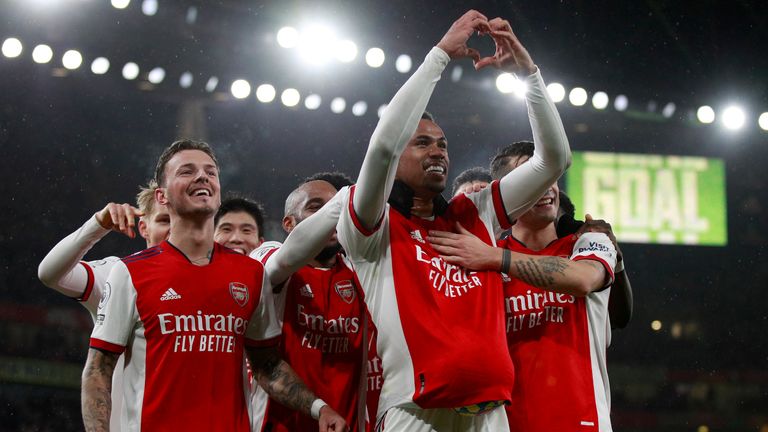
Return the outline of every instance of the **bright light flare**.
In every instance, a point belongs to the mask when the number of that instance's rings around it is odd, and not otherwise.
[[[242,99],[246,98],[250,95],[251,91],[251,86],[249,82],[243,79],[236,79],[231,85],[230,91],[233,96],[238,99]]]
[[[359,101],[354,104],[353,105],[351,110],[354,116],[355,116],[359,117],[364,115],[367,111],[367,103],[364,101]]]
[[[547,85],[547,90],[550,97],[554,103],[562,102],[565,98],[566,91],[563,85],[556,82],[554,82]]]
[[[336,42],[334,51],[337,59],[342,62],[347,63],[351,62],[357,57],[358,51],[357,45],[353,41],[349,40],[343,40]]]
[[[114,8],[119,9],[124,9],[128,7],[130,3],[130,0],[111,0],[111,4]]]
[[[656,331],[660,331],[662,328],[662,322],[658,320],[654,320],[651,322],[651,326],[652,330]]]
[[[628,100],[627,96],[623,95],[619,95],[615,98],[614,103],[614,108],[618,111],[622,112],[626,110],[628,107]]]
[[[768,131],[768,112],[764,112],[759,116],[758,121],[759,126],[762,130],[767,131]]]
[[[277,41],[280,46],[284,48],[294,48],[299,44],[300,38],[299,32],[295,28],[291,27],[282,27],[277,33]]]
[[[301,33],[298,47],[299,47],[301,57],[310,64],[319,65],[327,63],[330,59],[334,57],[334,49],[336,45],[336,39],[332,30],[326,27],[319,26],[315,26],[309,28]]]
[[[709,106],[704,105],[697,109],[697,118],[701,123],[706,124],[710,124],[714,122],[715,118],[715,113],[713,109]]]
[[[598,91],[593,95],[592,99],[592,103],[593,107],[599,110],[603,110],[608,106],[609,102],[609,98],[606,93],[602,91]]]
[[[122,76],[127,80],[133,80],[137,78],[140,72],[140,68],[135,62],[130,62],[125,64],[122,70]]]
[[[382,66],[385,60],[385,54],[383,50],[379,48],[374,47],[367,51],[365,56],[366,62],[369,66],[373,68],[377,68]]]
[[[215,76],[211,76],[213,77],[210,77],[205,86],[205,90],[210,93],[211,93],[216,90],[219,81],[217,77]]]
[[[272,102],[275,98],[276,94],[276,90],[272,85],[268,84],[263,84],[256,88],[256,96],[259,101],[263,103],[268,103]]]
[[[164,69],[160,67],[156,67],[149,72],[147,78],[150,83],[155,84],[160,84],[164,79],[166,74]]]
[[[149,16],[153,16],[157,13],[158,9],[158,1],[156,0],[144,0],[142,4],[142,11],[145,15]]]
[[[336,97],[331,101],[331,105],[330,106],[333,113],[339,114],[343,113],[346,107],[346,100],[340,97]]]
[[[16,38],[8,38],[3,42],[2,47],[2,53],[5,57],[10,58],[15,58],[19,56],[22,52],[23,48],[22,44],[20,40]]]
[[[62,57],[62,63],[65,68],[70,70],[74,70],[80,67],[83,61],[83,58],[80,52],[76,50],[67,50]]]
[[[746,115],[743,109],[737,106],[730,106],[723,110],[721,116],[723,125],[730,130],[738,130],[742,128],[745,123],[746,119]]]
[[[398,56],[395,62],[395,66],[397,71],[401,73],[407,73],[411,70],[412,66],[412,61],[411,57],[405,54],[401,54],[403,55]]]
[[[285,106],[289,107],[293,107],[297,105],[300,101],[300,94],[297,89],[292,88],[288,88],[283,91],[281,95],[281,101]]]
[[[98,75],[102,75],[108,72],[110,64],[109,60],[104,57],[99,57],[94,59],[91,65],[91,72]]]
[[[35,47],[32,53],[32,57],[35,62],[40,64],[44,64],[50,62],[53,56],[53,51],[49,46],[44,44],[40,44]]]
[[[316,94],[311,94],[305,98],[305,107],[310,110],[315,110],[319,108],[322,102],[322,100],[320,96]]]
[[[191,87],[194,78],[193,77],[192,73],[188,71],[186,71],[180,76],[179,83],[180,86],[185,89]]]
[[[570,91],[569,96],[569,100],[572,105],[577,106],[582,106],[586,104],[588,97],[586,90],[580,87],[575,87]]]

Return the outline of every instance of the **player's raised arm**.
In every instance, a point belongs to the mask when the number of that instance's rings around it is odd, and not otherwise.
[[[119,231],[133,238],[134,234],[135,219],[144,213],[128,204],[120,204],[110,203],[92,217],[80,228],[63,239],[53,247],[41,262],[38,268],[38,277],[43,284],[70,297],[76,298],[82,296],[87,285],[89,276],[88,271],[83,267],[77,265],[91,248],[107,234],[112,230]]]
[[[380,219],[394,181],[399,158],[406,144],[416,130],[419,120],[425,109],[435,86],[448,62],[452,59],[466,57],[479,61],[479,53],[475,50],[467,47],[467,40],[476,31],[488,29],[487,18],[475,10],[470,10],[454,23],[435,48],[430,51],[422,64],[395,95],[385,110],[371,138],[367,152],[361,168],[353,200],[353,207],[358,219],[366,229],[372,229]]]
[[[89,432],[102,431],[108,431],[112,406],[111,394],[112,388],[112,378],[119,354],[90,348],[82,378],[81,406],[85,431]]]
[[[494,56],[481,59],[477,64],[477,69],[490,66],[513,73],[525,80],[527,86],[526,101],[535,147],[534,155],[525,163],[501,179],[500,190],[506,212],[510,220],[514,220],[532,206],[551,185],[562,175],[571,163],[571,153],[563,125],[555,106],[549,97],[540,72],[527,51],[514,34],[508,21],[498,18],[489,21],[492,36],[497,48]]]
[[[294,227],[283,244],[265,264],[265,270],[273,286],[277,286],[286,280],[295,272],[304,266],[323,249],[334,232],[342,209],[343,198],[348,191],[344,187],[318,211]]]

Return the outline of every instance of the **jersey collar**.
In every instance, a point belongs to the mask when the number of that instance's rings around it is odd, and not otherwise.
[[[410,218],[411,214],[411,208],[413,204],[414,190],[400,180],[395,180],[390,195],[388,202],[390,206],[407,218]],[[448,203],[442,195],[437,195],[433,200],[433,212],[434,216],[439,216],[445,213],[448,208]]]

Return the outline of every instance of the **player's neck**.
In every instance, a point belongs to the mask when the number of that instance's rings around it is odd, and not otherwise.
[[[330,268],[335,266],[337,257],[338,256],[334,255],[327,259],[321,260],[314,258],[308,263],[311,267],[318,268]]]
[[[542,228],[527,226],[519,220],[512,226],[512,233],[513,237],[523,243],[530,250],[538,251],[543,249],[553,241],[557,239],[557,234],[555,224],[551,223]]]
[[[214,232],[213,219],[211,218],[202,223],[197,221],[179,218],[171,221],[171,229],[168,241],[186,256],[194,265],[207,265],[210,261],[214,244],[213,236]]]
[[[423,218],[431,218],[434,214],[434,197],[420,197],[414,195],[412,202],[411,211],[411,215]]]

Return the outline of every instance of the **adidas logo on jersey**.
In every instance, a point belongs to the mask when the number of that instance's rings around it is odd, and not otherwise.
[[[178,294],[173,288],[169,288],[160,298],[161,301],[163,301],[181,299],[181,295]]]
[[[415,240],[421,243],[425,243],[425,241],[422,236],[420,230],[415,230],[410,232],[411,237]]]
[[[305,297],[314,298],[314,295],[311,288],[309,285],[310,284],[306,284],[300,288],[300,294]]]

